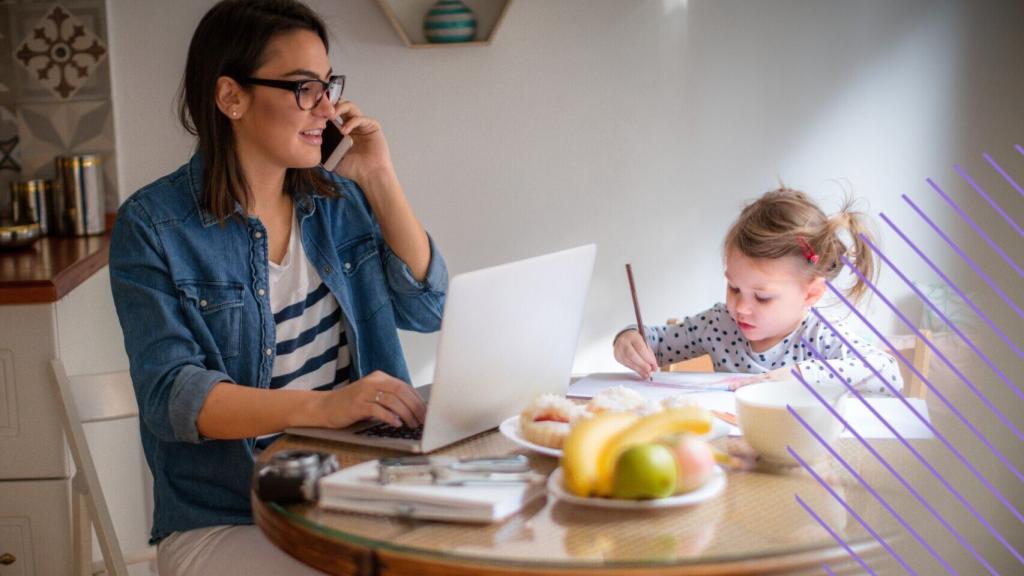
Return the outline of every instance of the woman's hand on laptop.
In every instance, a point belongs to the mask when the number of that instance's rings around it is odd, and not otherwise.
[[[425,417],[426,407],[420,397],[410,385],[381,371],[374,371],[363,378],[343,387],[328,392],[323,395],[319,407],[325,427],[334,428],[343,428],[362,420],[372,417],[396,427],[404,425],[415,428],[421,425]]]

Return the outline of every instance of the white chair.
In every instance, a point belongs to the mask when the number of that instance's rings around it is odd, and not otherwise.
[[[156,547],[151,546],[129,554],[122,552],[83,429],[83,423],[88,423],[138,417],[138,411],[130,376],[127,371],[104,374],[69,377],[61,360],[52,360],[51,369],[56,395],[61,404],[66,436],[77,471],[72,481],[73,551],[75,574],[90,575],[105,573],[111,576],[129,576],[127,565],[156,560]],[[91,527],[95,529],[103,557],[101,561],[92,562]]]

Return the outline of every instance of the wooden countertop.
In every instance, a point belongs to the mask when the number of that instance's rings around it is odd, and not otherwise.
[[[0,251],[0,305],[56,302],[108,263],[111,225],[102,236],[75,237],[44,236],[28,248]]]

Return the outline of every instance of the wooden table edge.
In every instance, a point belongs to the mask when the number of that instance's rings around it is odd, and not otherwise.
[[[795,553],[732,561],[719,561],[705,564],[596,566],[560,567],[505,560],[491,563],[469,559],[460,559],[429,552],[400,551],[381,547],[364,546],[332,537],[324,532],[294,521],[258,498],[254,492],[251,496],[254,520],[260,529],[274,545],[304,563],[330,574],[349,576],[395,576],[413,574],[420,576],[521,576],[525,573],[540,576],[599,574],[607,576],[632,576],[638,574],[649,576],[713,576],[731,574],[779,574],[834,563],[833,569],[855,562],[845,549],[839,546]],[[881,546],[874,540],[848,544],[852,550],[864,559],[871,558],[881,552]]]
[[[304,563],[330,574],[360,575],[377,573],[375,552],[372,548],[356,546],[327,536],[307,526],[293,522],[257,497],[254,491],[251,496],[254,521],[267,538],[277,547]]]

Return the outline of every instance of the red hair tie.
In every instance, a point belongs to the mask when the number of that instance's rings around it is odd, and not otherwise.
[[[816,265],[819,260],[819,256],[814,251],[810,244],[802,237],[796,237],[801,249],[803,257],[810,263]]]

